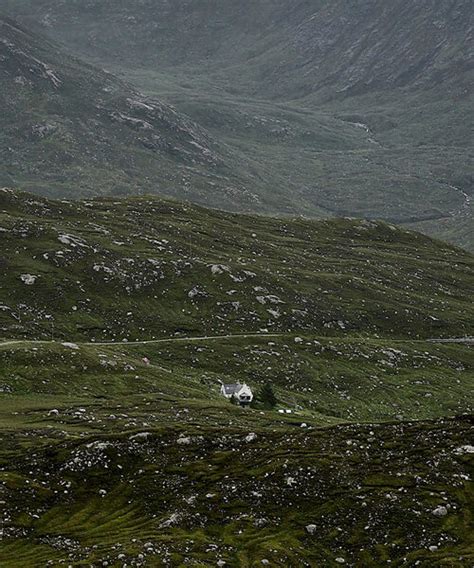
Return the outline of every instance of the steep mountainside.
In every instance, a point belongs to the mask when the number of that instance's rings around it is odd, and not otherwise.
[[[69,50],[124,76],[152,97],[168,102],[207,129],[224,155],[228,181],[211,179],[221,191],[205,191],[191,182],[175,189],[175,194],[201,203],[245,211],[301,214],[312,217],[350,215],[412,225],[471,249],[474,245],[473,224],[474,165],[472,136],[473,98],[473,3],[469,0],[402,0],[266,1],[200,0],[188,2],[112,0],[83,2],[51,0],[5,0],[1,10],[60,42]],[[101,185],[96,192],[108,191]],[[137,190],[124,187],[124,192]]]
[[[233,197],[220,195],[222,187],[232,187],[232,182],[221,174],[227,172],[224,159],[210,136],[189,119],[157,100],[143,97],[128,85],[105,73],[63,54],[54,44],[28,32],[7,19],[0,19],[0,101],[3,111],[1,115],[0,182],[11,183],[45,194],[77,197],[81,195],[104,193],[120,194],[153,191],[171,195],[184,195],[191,184],[195,197],[204,201],[210,197],[213,204],[229,204]],[[241,192],[238,204],[245,203],[245,195]]]
[[[247,80],[232,84],[235,90],[248,91],[248,80],[255,91],[268,96],[298,97],[315,92],[324,97],[401,87],[456,90],[460,96],[467,95],[469,74],[473,70],[472,3],[468,0],[422,0],[417,2],[372,0],[354,1],[340,0],[256,1],[210,0],[188,1],[146,0],[138,4],[125,0],[95,0],[91,2],[60,2],[53,0],[7,0],[6,6],[30,24],[39,26],[79,50],[111,61],[122,60],[130,65],[149,66],[161,68],[180,66],[219,73],[229,77],[242,72],[241,64],[246,62],[245,73]]]

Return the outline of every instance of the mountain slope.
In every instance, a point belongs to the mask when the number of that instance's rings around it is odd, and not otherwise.
[[[210,136],[189,119],[157,100],[145,98],[126,84],[105,73],[63,54],[55,45],[26,31],[7,19],[0,19],[0,102],[2,106],[0,159],[2,163],[0,182],[11,183],[45,194],[77,197],[83,195],[106,193],[120,194],[153,191],[171,195],[184,195],[191,184],[196,198],[205,201],[210,198],[213,204],[229,204],[233,197],[221,195],[222,187],[232,188],[232,181],[222,175],[228,172],[224,160]],[[245,195],[242,191],[238,203],[245,203]]]
[[[168,2],[164,0],[133,3],[127,1],[60,2],[54,0],[7,0],[6,7],[31,25],[38,25],[77,49],[110,62],[120,59],[129,65],[159,68],[184,67],[192,73],[193,68],[230,77],[234,73],[242,79],[234,82],[234,89],[244,91],[250,86],[264,96],[297,97],[310,93],[319,93],[320,97],[357,94],[362,92],[402,87],[446,89],[467,95],[469,74],[472,70],[472,3],[468,0],[424,0],[414,3],[406,0],[384,1],[309,0],[268,2],[263,0],[241,2],[208,0]]]
[[[471,249],[474,245],[473,226],[472,63],[473,9],[470,0],[398,0],[389,3],[382,0],[321,0],[236,2],[208,0],[168,2],[92,1],[87,3],[52,0],[6,0],[2,10],[66,45],[69,50],[125,76],[150,95],[167,101],[202,125],[229,154],[226,162],[233,184],[218,205],[238,210],[302,215],[315,217],[349,215],[410,224]],[[205,204],[214,205],[190,185],[186,192],[176,190],[180,195]]]

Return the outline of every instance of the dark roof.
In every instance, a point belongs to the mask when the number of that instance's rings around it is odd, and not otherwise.
[[[224,389],[225,394],[231,395],[236,393],[241,389],[243,385],[236,383],[238,384],[224,384],[222,385]]]

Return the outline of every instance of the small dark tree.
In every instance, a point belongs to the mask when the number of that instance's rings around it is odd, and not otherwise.
[[[268,382],[261,387],[257,397],[264,407],[264,408],[271,409],[277,405],[278,401],[274,392],[272,385]]]

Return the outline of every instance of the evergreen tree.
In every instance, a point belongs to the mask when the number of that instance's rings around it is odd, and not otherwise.
[[[278,401],[274,392],[272,385],[267,381],[261,388],[258,394],[258,400],[262,403],[265,408],[272,409],[277,405]]]
[[[238,405],[239,403],[237,397],[234,395],[232,395],[229,399],[230,403],[233,405]]]

